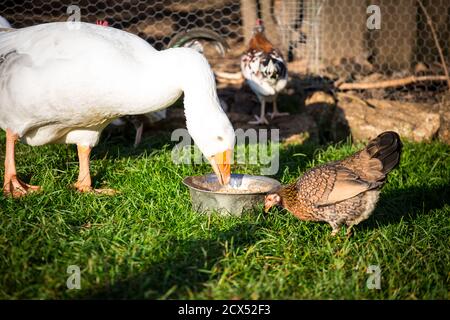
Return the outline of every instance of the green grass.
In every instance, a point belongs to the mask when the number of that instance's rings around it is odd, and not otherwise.
[[[153,143],[148,138],[137,151],[116,140],[99,146],[93,154],[92,170],[96,187],[105,186],[120,190],[120,194],[113,197],[80,194],[70,189],[77,176],[76,148],[58,145],[31,148],[18,143],[17,156],[19,174],[25,181],[44,186],[44,192],[16,200],[0,198],[0,299],[89,298],[274,299],[449,299],[450,277],[450,147],[436,142],[427,144],[405,143],[400,167],[392,172],[373,216],[355,228],[353,236],[348,240],[343,233],[334,238],[330,237],[331,228],[326,224],[300,221],[284,211],[273,210],[268,216],[256,210],[238,218],[199,215],[191,210],[188,190],[180,183],[184,176],[211,172],[209,166],[174,165],[171,161],[171,144],[164,139]],[[277,178],[286,184],[312,166],[349,155],[362,146],[344,143],[337,146],[323,147],[308,145],[281,148],[281,167]],[[67,290],[68,265],[78,265],[81,269],[81,290]],[[367,289],[368,265],[378,265],[381,270],[381,290]],[[258,174],[258,166],[241,166],[234,171]],[[0,162],[4,153],[4,134],[0,133]]]

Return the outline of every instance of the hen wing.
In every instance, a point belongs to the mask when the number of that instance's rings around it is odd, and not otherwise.
[[[364,180],[353,171],[343,166],[337,162],[313,168],[297,181],[296,186],[299,199],[307,198],[317,206],[325,206],[337,203],[354,197],[361,193],[378,187],[383,182],[369,182]]]

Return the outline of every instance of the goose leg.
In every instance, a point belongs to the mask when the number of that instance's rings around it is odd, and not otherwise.
[[[86,146],[78,145],[77,146],[79,162],[79,173],[78,180],[75,184],[76,189],[81,192],[88,192],[92,191],[91,183],[90,168],[89,169],[90,163],[90,159],[91,148]]]
[[[261,99],[261,113],[260,117],[259,117],[255,115],[256,121],[250,121],[247,123],[251,124],[255,124],[257,125],[264,124],[268,125],[269,123],[265,116],[265,105],[266,103],[264,99]]]
[[[286,112],[280,113],[278,110],[277,105],[277,101],[278,100],[274,99],[273,104],[273,111],[272,113],[268,113],[272,120],[273,119],[277,117],[286,116],[290,114]]]
[[[90,173],[90,155],[92,148],[88,146],[77,145],[79,161],[79,173],[78,180],[74,186],[79,192],[91,192],[103,194],[112,195],[116,193],[113,189],[93,189],[91,184],[92,184]]]
[[[6,145],[5,168],[5,174],[3,187],[3,191],[5,196],[12,196],[13,198],[17,198],[26,195],[27,193],[40,190],[40,186],[33,186],[25,183],[18,179],[16,170],[15,161],[15,144],[18,139],[18,134],[13,134],[11,130],[7,128],[6,133]]]

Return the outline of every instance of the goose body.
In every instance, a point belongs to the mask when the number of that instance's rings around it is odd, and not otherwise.
[[[163,109],[175,101],[182,94],[182,88],[168,72],[167,68],[169,64],[176,62],[176,56],[186,56],[191,60],[202,60],[193,50],[174,49],[174,54],[166,53],[162,54],[137,36],[111,28],[106,28],[82,23],[79,30],[69,30],[66,23],[53,23],[26,28],[0,35],[0,54],[4,60],[0,67],[0,126],[4,129],[11,128],[29,145],[39,145],[50,143],[82,143],[92,146],[96,145],[101,130],[114,119],[123,115],[136,114]]]
[[[234,146],[234,132],[230,122],[220,106],[216,91],[214,76],[205,58],[193,49],[179,48],[158,51],[142,39],[132,34],[112,28],[85,23],[73,24],[65,22],[58,22],[29,27],[8,32],[0,32],[0,127],[30,145],[41,145],[49,143],[68,143],[91,148],[97,144],[102,130],[111,122],[120,116],[141,114],[163,109],[171,105],[184,92],[185,111],[187,128],[201,151],[209,158]]]
[[[225,52],[229,47],[225,39],[224,39],[217,33],[206,28],[194,28],[189,30],[180,32],[175,35],[168,44],[167,48],[178,48],[180,47],[191,48],[202,54],[203,54],[204,50],[203,46],[200,40],[206,41],[213,45],[220,54],[224,56]],[[125,118],[120,118],[112,122],[112,126],[122,126],[127,124],[127,122],[131,122],[136,130],[134,146],[137,147],[141,142],[145,123],[154,123],[166,119],[167,113],[167,109],[163,109],[161,110],[147,113],[143,115],[135,116],[129,116]],[[108,26],[108,22],[105,20],[98,20],[96,25]]]

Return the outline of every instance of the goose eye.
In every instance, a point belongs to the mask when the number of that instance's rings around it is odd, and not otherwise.
[[[219,141],[223,141],[223,137],[219,136],[217,136],[217,138]]]

